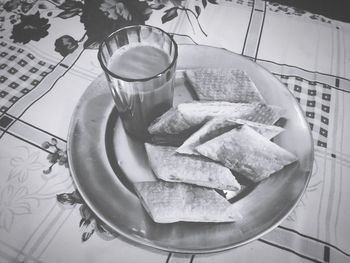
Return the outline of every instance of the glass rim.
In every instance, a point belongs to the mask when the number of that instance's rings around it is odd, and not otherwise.
[[[160,28],[154,26],[144,25],[130,25],[132,26],[127,26],[119,29],[113,32],[109,35],[99,44],[98,55],[98,59],[101,66],[103,70],[113,77],[127,82],[142,82],[154,79],[159,77],[162,75],[171,68],[173,67],[177,60],[178,54],[178,46],[174,39],[171,36],[171,35]],[[121,76],[109,70],[107,66],[105,64],[102,57],[102,50],[106,42],[108,41],[117,34],[122,31],[126,30],[130,28],[137,28],[135,27],[153,28],[159,30],[159,31],[167,36],[171,41],[174,46],[175,51],[174,56],[171,62],[165,69],[158,73],[149,77],[145,78],[129,78]]]

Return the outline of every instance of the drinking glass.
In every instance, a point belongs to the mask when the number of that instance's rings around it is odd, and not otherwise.
[[[107,82],[123,125],[127,133],[142,139],[149,138],[148,127],[152,121],[172,107],[174,90],[174,79],[178,54],[177,44],[170,35],[161,29],[156,27],[145,25],[135,25],[122,28],[116,31],[106,38],[100,45],[98,53],[98,59],[107,79]]]

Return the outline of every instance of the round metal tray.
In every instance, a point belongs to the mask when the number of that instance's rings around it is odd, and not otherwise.
[[[310,178],[313,161],[313,142],[307,122],[296,100],[286,87],[269,72],[257,64],[241,56],[225,50],[206,46],[188,45],[179,45],[178,70],[202,67],[234,67],[244,70],[252,79],[268,103],[282,107],[287,111],[287,120],[284,132],[273,141],[296,155],[300,161],[283,169],[257,185],[252,190],[234,203],[242,215],[242,219],[233,223],[197,223],[183,222],[168,224],[154,223],[142,206],[133,189],[132,182],[155,179],[148,163],[143,143],[128,137],[125,133],[117,113],[109,90],[102,76],[94,81],[80,99],[71,122],[68,141],[68,155],[71,172],[76,186],[87,204],[96,215],[107,225],[130,240],[143,245],[168,251],[186,253],[205,253],[221,251],[241,245],[258,238],[278,225],[293,209],[301,197]],[[193,100],[183,79],[179,73],[175,88],[175,104],[184,101]]]

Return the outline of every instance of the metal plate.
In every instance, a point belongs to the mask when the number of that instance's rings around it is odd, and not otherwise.
[[[155,224],[143,208],[132,187],[132,182],[143,180],[155,180],[148,164],[143,143],[128,137],[124,131],[103,76],[93,82],[80,99],[71,122],[68,141],[68,154],[70,167],[75,184],[87,204],[100,219],[114,230],[136,243],[168,251],[187,253],[204,253],[221,251],[241,245],[258,238],[278,225],[293,209],[301,197],[310,178],[313,161],[313,142],[307,122],[296,100],[286,87],[269,72],[255,63],[243,57],[225,50],[206,46],[179,45],[178,69],[205,67],[233,67],[242,69],[250,76],[268,103],[282,107],[287,111],[287,121],[284,132],[278,136],[275,142],[298,156],[299,163],[288,166],[257,185],[247,194],[233,204],[244,217],[235,223],[196,223],[184,222],[168,224]],[[184,101],[193,100],[180,73],[175,86],[175,104]]]

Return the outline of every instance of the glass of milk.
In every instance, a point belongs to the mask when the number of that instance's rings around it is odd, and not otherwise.
[[[150,123],[156,118],[172,107],[173,99],[173,86],[178,54],[178,49],[176,43],[169,34],[158,28],[145,25],[135,25],[120,29],[113,33],[103,42],[100,45],[98,53],[98,59],[105,73],[108,84],[124,127],[128,134],[135,136],[142,139],[147,139],[149,135],[147,129]]]

